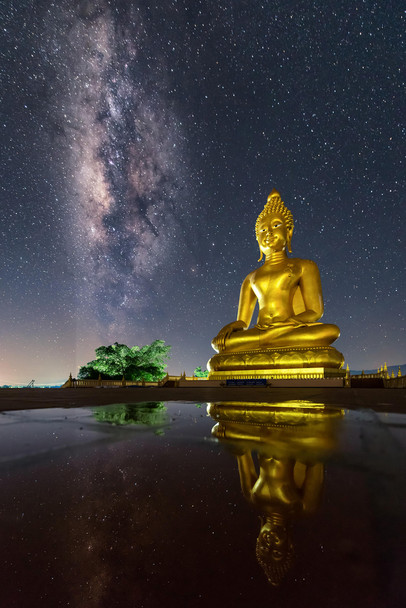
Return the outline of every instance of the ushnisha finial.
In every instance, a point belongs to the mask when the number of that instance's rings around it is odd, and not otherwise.
[[[281,197],[279,192],[274,188],[271,192],[267,198],[267,204],[270,203],[271,199],[276,199],[280,201],[281,201]]]

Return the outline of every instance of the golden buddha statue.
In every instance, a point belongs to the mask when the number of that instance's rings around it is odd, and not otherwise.
[[[286,247],[290,253],[293,228],[293,217],[282,201],[279,193],[274,189],[268,197],[266,205],[256,221],[255,231],[261,254],[259,261],[265,256],[263,265],[250,272],[243,282],[240,293],[237,320],[225,325],[212,341],[212,346],[218,353],[209,362],[210,378],[220,378],[235,370],[241,378],[241,371],[246,371],[246,377],[272,376],[265,370],[285,369],[319,368],[320,377],[331,376],[343,365],[344,359],[341,353],[329,345],[341,335],[336,325],[319,323],[324,311],[320,277],[317,265],[311,261],[287,256]],[[259,309],[256,326],[249,328],[257,301]]]

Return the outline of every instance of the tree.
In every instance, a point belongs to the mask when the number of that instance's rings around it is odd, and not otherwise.
[[[78,374],[78,378],[81,379],[98,379],[100,372],[96,369],[91,366],[92,361],[90,363],[80,367]]]
[[[78,377],[82,379],[93,378],[98,378],[100,374],[103,378],[120,379],[124,376],[127,380],[138,381],[142,380],[149,381],[155,381],[160,379],[165,375],[166,363],[169,357],[170,346],[165,345],[165,342],[161,340],[156,340],[149,345],[129,347],[123,344],[115,343],[109,346],[101,346],[96,349],[96,359],[81,367],[79,371]]]
[[[209,373],[208,369],[203,371],[201,366],[197,366],[199,367],[196,367],[193,373],[194,376],[199,377],[205,378],[208,377]]]

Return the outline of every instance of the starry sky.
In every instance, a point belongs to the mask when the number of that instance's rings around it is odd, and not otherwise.
[[[161,338],[173,347],[168,371],[190,373],[214,354],[209,342],[223,325],[235,319],[241,281],[259,263],[254,224],[272,188],[277,188],[294,217],[293,256],[315,260],[321,273],[325,306],[323,321],[339,325],[342,335],[335,344],[353,370],[405,363],[405,181],[404,44],[405,14],[400,1],[346,0],[154,0],[3,0],[0,7],[1,159],[0,383],[59,383],[93,357],[96,346],[118,342],[139,346]]]

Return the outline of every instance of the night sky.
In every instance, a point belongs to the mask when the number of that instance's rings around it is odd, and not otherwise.
[[[272,188],[277,188],[294,217],[293,256],[315,260],[321,273],[325,305],[324,322],[338,324],[342,335],[335,344],[353,370],[405,363],[405,180],[404,43],[405,15],[400,1],[322,0],[227,0],[99,0],[93,1],[3,0],[0,7],[1,137],[0,383],[58,383],[94,357],[95,347],[116,341],[141,346],[158,338],[173,346],[169,372],[191,372],[215,354],[209,343],[223,325],[235,319],[241,282],[259,263],[254,224]]]

